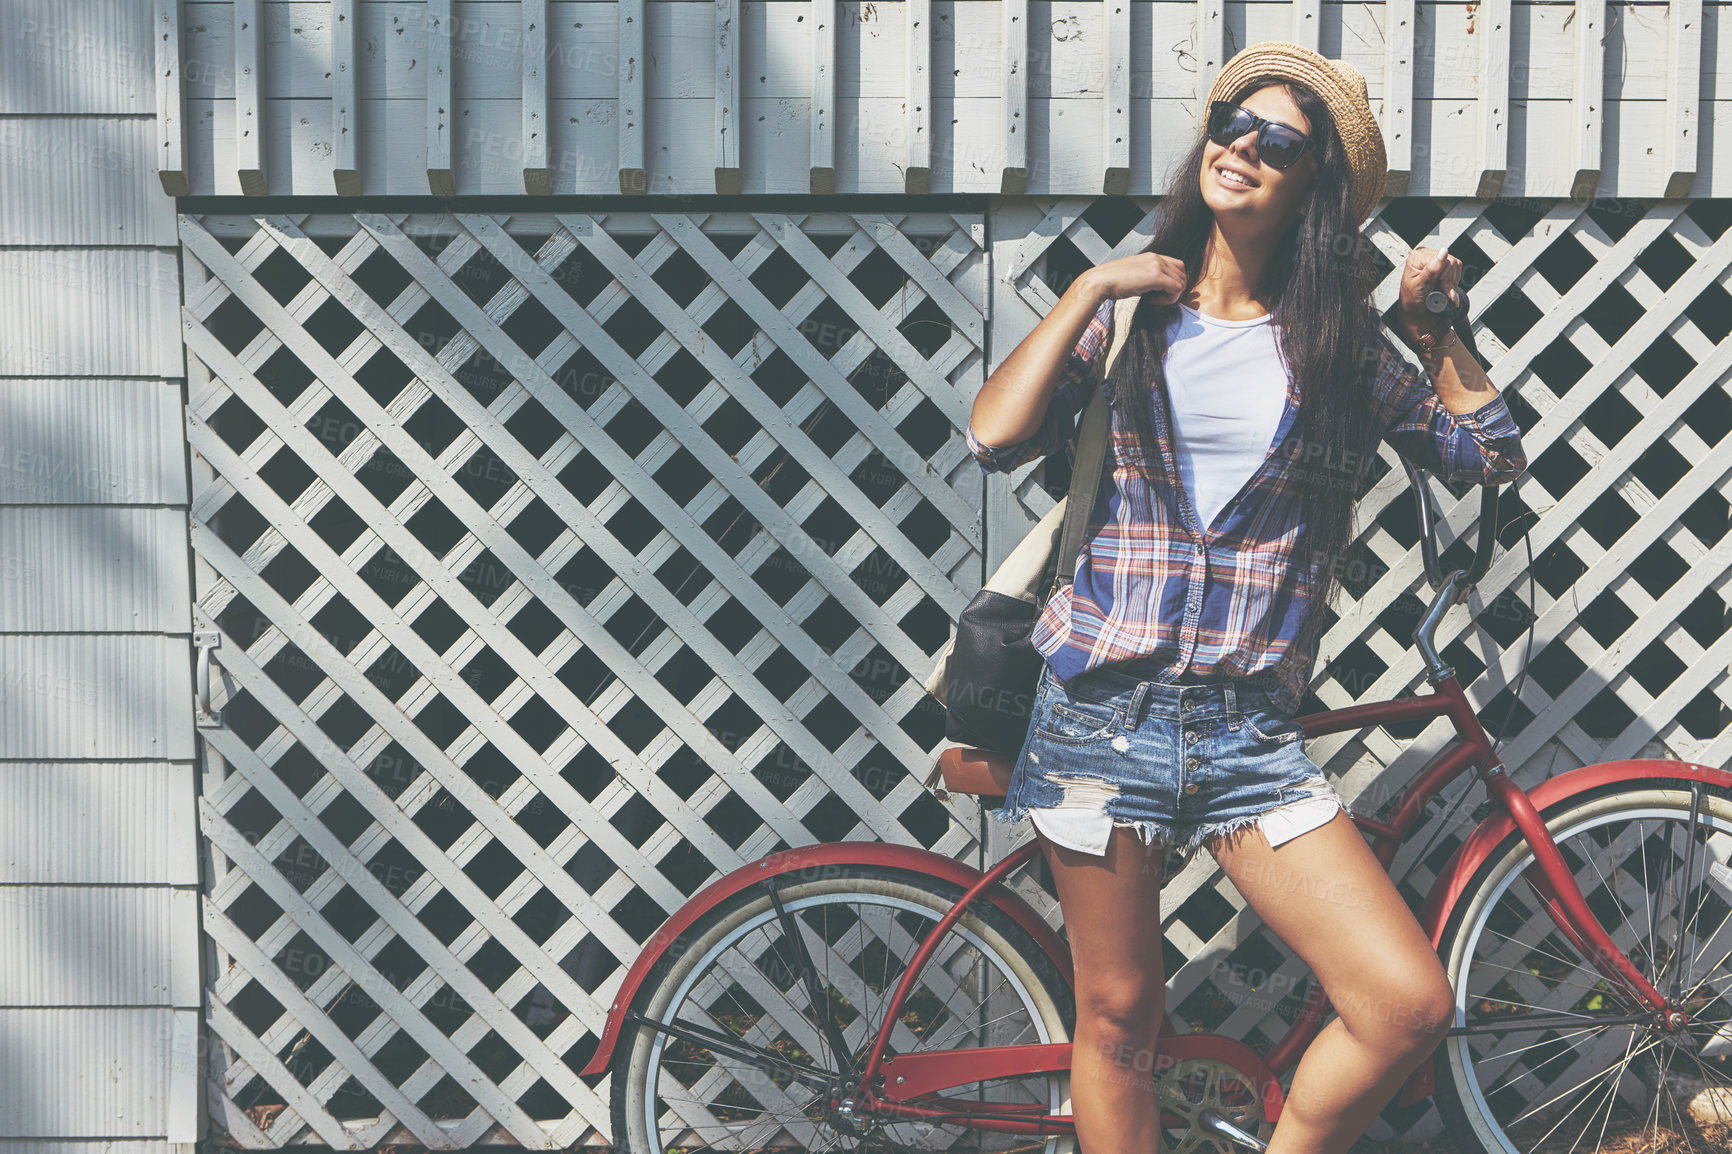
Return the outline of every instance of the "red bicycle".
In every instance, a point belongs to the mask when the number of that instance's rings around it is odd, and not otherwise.
[[[1066,1150],[1075,1144],[1067,1094],[1073,1005],[1068,947],[1004,880],[1039,852],[1033,839],[986,871],[916,848],[867,842],[814,845],[771,855],[723,877],[696,895],[648,942],[619,989],[587,1075],[611,1070],[615,1148],[637,1154],[698,1149]],[[1431,513],[1417,469],[1408,465],[1420,507],[1422,548],[1434,595],[1415,636],[1433,693],[1297,717],[1308,738],[1389,722],[1449,717],[1457,735],[1389,804],[1384,817],[1351,814],[1386,867],[1447,782],[1473,771],[1488,789],[1478,824],[1440,872],[1419,913],[1457,991],[1454,1029],[1400,1093],[1405,1104],[1435,1092],[1442,1116],[1462,1149],[1524,1154],[1593,1150],[1616,1140],[1620,1149],[1728,1149],[1732,1137],[1732,903],[1732,774],[1704,765],[1657,759],[1611,761],[1561,774],[1528,791],[1511,782],[1460,683],[1435,650],[1435,630],[1447,609],[1464,598],[1490,566],[1498,489],[1483,489],[1478,548],[1471,568],[1439,579]],[[1162,1100],[1166,1150],[1179,1153],[1263,1148],[1283,1107],[1281,1080],[1327,1020],[1329,1000],[1314,982],[1296,1021],[1266,1055],[1224,1035],[1163,1033],[1152,1066]],[[940,761],[949,787],[964,792],[1003,794],[1011,761],[975,750],[949,749]]]

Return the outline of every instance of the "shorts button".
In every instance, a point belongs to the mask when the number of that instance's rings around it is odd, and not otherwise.
[[[1192,711],[1196,706],[1196,702],[1187,700],[1182,705],[1182,711],[1187,713]]]
[[[1186,733],[1186,741],[1190,744],[1195,744],[1199,739],[1199,735],[1194,731]]]
[[[1186,768],[1193,770],[1197,769],[1199,765],[1199,760],[1193,756],[1186,759]],[[1194,785],[1187,788],[1192,791],[1196,788]]]
[[[1199,787],[1194,783],[1185,785],[1184,792],[1187,794],[1195,794]]]

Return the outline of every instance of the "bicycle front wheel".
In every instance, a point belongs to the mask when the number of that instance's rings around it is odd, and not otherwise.
[[[1610,937],[1663,996],[1677,989],[1688,1023],[1669,1027],[1652,1019],[1629,1021],[1643,1012],[1600,974],[1551,919],[1529,883],[1540,876],[1532,849],[1518,832],[1498,847],[1447,925],[1441,952],[1456,994],[1455,1029],[1436,1053],[1439,1111],[1463,1148],[1510,1154],[1569,1154],[1599,1150],[1706,1151],[1732,1147],[1732,804],[1725,793],[1703,786],[1695,836],[1691,836],[1689,782],[1663,780],[1568,800],[1544,815],[1568,867]]]
[[[859,1068],[881,1028],[886,1006],[920,942],[961,895],[961,889],[931,877],[869,866],[839,866],[810,881],[793,876],[778,884],[779,911],[763,885],[744,891],[693,926],[688,947],[662,960],[649,977],[613,1066],[612,1109],[615,1146],[634,1154],[694,1151],[836,1150],[1019,1151],[1060,1154],[1074,1145],[1070,1138],[986,1132],[963,1121],[879,1119],[845,1108],[847,1071]],[[920,975],[893,1029],[886,1054],[1067,1041],[1071,1009],[1069,990],[1056,968],[1028,933],[990,903],[978,901],[951,930]],[[1040,1073],[945,1089],[944,1097],[964,1108],[1002,1108],[1068,1113],[1068,1075]]]

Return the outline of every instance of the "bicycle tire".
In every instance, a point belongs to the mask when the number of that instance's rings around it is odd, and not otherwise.
[[[1446,1126],[1461,1148],[1491,1154],[1549,1154],[1598,1149],[1604,1142],[1639,1142],[1642,1149],[1671,1149],[1672,1135],[1709,1150],[1732,1138],[1732,1110],[1724,1127],[1691,1116],[1698,1103],[1732,1103],[1732,1067],[1725,1058],[1699,1056],[1716,1032],[1732,1035],[1732,968],[1726,955],[1732,928],[1732,890],[1725,877],[1710,882],[1709,868],[1732,857],[1732,792],[1703,785],[1699,818],[1707,832],[1691,853],[1683,845],[1691,804],[1690,782],[1678,778],[1618,784],[1558,802],[1542,814],[1594,912],[1650,982],[1666,995],[1678,938],[1677,911],[1687,909],[1683,988],[1696,987],[1690,1028],[1675,1032],[1644,1024],[1594,1025],[1594,1015],[1611,1016],[1610,986],[1557,931],[1521,879],[1536,859],[1519,831],[1510,833],[1488,857],[1447,922],[1440,951],[1456,997],[1455,1024],[1493,1024],[1498,1014],[1544,1013],[1582,1019],[1586,1025],[1448,1036],[1436,1052],[1437,1106]],[[1648,915],[1646,929],[1626,916],[1638,893]],[[1693,859],[1689,877],[1675,885],[1685,857]]]
[[[1073,1139],[1006,1135],[962,1126],[929,1128],[939,1142],[911,1143],[909,1122],[861,1136],[816,1123],[805,1105],[795,1114],[793,1101],[758,1067],[744,1080],[713,1052],[643,1024],[626,1024],[612,1066],[611,1110],[616,1152],[642,1154],[710,1147],[760,1150],[794,1146],[812,1150],[866,1146],[967,1150],[1017,1149],[1069,1154]],[[847,975],[813,962],[826,984],[822,995],[836,1010],[851,1057],[859,1058],[880,1026],[883,1007],[918,937],[961,898],[961,888],[929,876],[869,865],[827,867],[820,878],[791,875],[777,886],[782,906],[804,926],[809,951],[853,950]],[[767,1023],[794,1044],[776,1052],[795,1062],[827,1058],[820,1018],[798,1008],[801,984],[787,972],[748,992],[747,1001],[773,1000],[772,987],[788,997],[779,1017],[757,1004],[758,1016],[728,987],[725,1014],[705,999],[723,984],[712,976],[727,968],[729,983],[785,967],[780,955],[791,945],[765,886],[743,891],[704,916],[686,933],[686,946],[661,958],[648,976],[633,1008],[657,1023],[690,1022],[686,1014],[722,1020],[743,1039]],[[917,982],[917,995],[944,981],[933,970],[955,966],[969,978],[970,948],[1003,979],[1003,989],[987,989],[982,1000],[1009,995],[992,1006],[1026,1015],[1026,1022],[994,1023],[986,1044],[1068,1040],[1074,1019],[1070,990],[1057,968],[1028,932],[992,904],[978,899],[950,933]],[[936,1007],[931,997],[911,997],[898,1028],[906,1026],[910,1013],[929,1015],[918,1027],[941,1049],[964,1044],[944,1022],[966,1026],[965,1015],[945,1016],[963,996],[958,983]],[[1068,1075],[1038,1075],[1036,1087],[1008,1084],[1041,1096],[1055,1112],[1068,1112]],[[711,1127],[694,1108],[722,1095],[733,1099],[723,1107],[738,1116]],[[715,1079],[721,1069],[722,1090],[669,1101],[673,1090]],[[855,908],[873,911],[857,918],[855,939],[831,941]],[[663,1119],[678,1112],[687,1122],[673,1134]],[[778,1116],[765,1104],[779,1098],[788,1103]],[[814,1049],[801,1049],[801,1036],[818,1041]],[[702,1074],[701,1054],[711,1059],[710,1071]],[[743,971],[740,959],[753,959],[751,971]]]

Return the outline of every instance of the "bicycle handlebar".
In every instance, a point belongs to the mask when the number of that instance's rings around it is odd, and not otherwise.
[[[1458,569],[1442,575],[1435,538],[1435,520],[1424,481],[1425,470],[1402,456],[1418,504],[1421,550],[1427,577],[1433,588],[1439,592],[1413,636],[1436,680],[1450,672],[1435,650],[1434,635],[1444,611],[1465,597],[1489,569],[1494,549],[1500,486],[1482,485],[1478,540],[1473,561],[1466,571]],[[1457,334],[1470,355],[1483,365],[1471,332],[1468,316],[1469,303],[1466,290],[1457,287],[1457,301],[1451,302],[1446,294],[1436,289],[1428,293],[1425,302],[1429,311],[1448,315]]]

